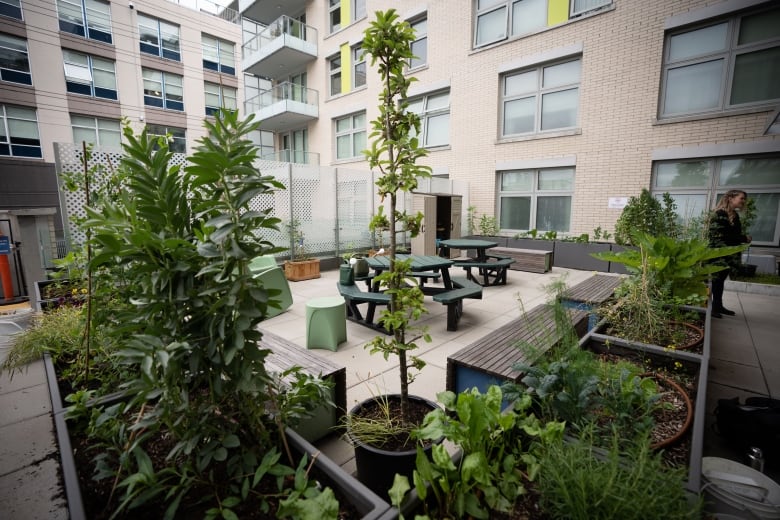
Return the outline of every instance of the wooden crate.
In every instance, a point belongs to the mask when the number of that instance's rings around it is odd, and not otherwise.
[[[510,269],[538,273],[545,273],[551,270],[553,262],[553,251],[529,249],[523,249],[503,247],[495,247],[488,250],[488,253],[492,256],[497,256],[511,258],[516,261],[508,267]]]

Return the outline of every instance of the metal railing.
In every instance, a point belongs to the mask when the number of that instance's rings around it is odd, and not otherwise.
[[[258,94],[250,98],[245,101],[245,113],[248,114],[270,106],[280,101],[287,100],[296,101],[307,105],[318,106],[318,91],[289,82],[284,82],[274,86],[270,89],[260,90]]]
[[[168,1],[188,8],[194,10],[218,17],[231,23],[240,24],[241,18],[239,13],[235,10],[219,4],[211,0],[166,0]]]
[[[284,15],[279,18],[270,24],[253,38],[245,43],[242,47],[245,56],[249,53],[255,52],[270,44],[271,42],[284,35],[289,35],[312,44],[316,46],[317,38],[317,32],[316,28],[306,25],[299,21]]]
[[[287,162],[297,164],[316,165],[320,165],[320,154],[315,152],[311,152],[300,150],[283,149],[262,155],[260,158],[264,160],[283,162]]]

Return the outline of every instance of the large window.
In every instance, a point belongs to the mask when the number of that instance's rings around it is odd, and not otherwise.
[[[361,45],[358,45],[352,48],[352,89],[365,86],[366,82],[366,59]]]
[[[182,76],[166,72],[149,69],[142,69],[144,89],[144,101],[145,105],[180,111],[184,111],[183,96]]]
[[[26,40],[13,36],[0,33],[0,80],[4,81],[24,84],[28,85],[32,84],[27,46]]]
[[[342,90],[341,60],[340,55],[336,55],[328,60],[330,84],[330,95],[333,96],[341,94]]]
[[[672,116],[716,112],[739,107],[769,104],[776,104],[780,99],[780,8],[750,13],[698,27],[668,34],[666,39],[663,75],[663,86],[660,112],[662,116]]]
[[[20,0],[0,0],[0,15],[21,20],[22,20],[22,12]]]
[[[551,64],[508,74],[502,77],[502,136],[509,136],[572,128],[577,126],[579,99],[579,89],[581,62],[579,58],[569,61]]]
[[[91,39],[108,43],[112,43],[110,3],[99,0],[57,0],[59,24],[60,30]]]
[[[148,124],[146,128],[149,136],[165,137],[168,141],[170,151],[177,153],[186,153],[186,130],[183,128],[171,127],[160,125]]]
[[[171,23],[141,14],[138,14],[138,20],[140,39],[140,50],[145,53],[177,61],[181,61],[179,26]]]
[[[569,13],[563,13],[562,18],[550,18],[554,16],[548,6],[548,0],[476,0],[476,19],[474,41],[475,48],[511,38],[520,36],[538,31],[550,25],[554,25],[583,14],[612,4],[612,0],[571,0]]]
[[[213,83],[205,82],[205,94],[206,104],[205,111],[206,115],[215,115],[222,108],[233,110],[237,109],[237,88],[223,86]]]
[[[202,34],[203,60],[203,68],[232,75],[235,75],[235,45],[231,42],[226,41],[210,36]]]
[[[82,54],[67,50],[63,50],[64,64],[67,92],[115,100],[118,99],[116,82],[115,65],[113,61],[93,56]]]
[[[121,147],[121,135],[120,122],[116,120],[103,119],[89,116],[81,116],[71,114],[71,121],[74,143],[86,142],[100,146]]]
[[[544,231],[569,232],[571,222],[571,205],[574,188],[575,168],[551,168],[547,169],[528,169],[499,172],[499,226],[503,230],[527,231],[533,229]]]
[[[450,144],[450,98],[449,91],[444,91],[430,94],[410,99],[408,107],[409,111],[419,115],[421,123],[420,136],[419,136],[422,147],[429,147],[444,146]]]
[[[656,197],[661,197],[664,192],[669,192],[676,204],[679,221],[683,224],[693,222],[705,215],[716,203],[722,194],[731,189],[739,189],[748,193],[748,197],[756,200],[757,218],[749,231],[755,245],[777,245],[780,238],[780,156],[753,156],[751,157],[730,157],[658,162],[654,164],[652,191]]]
[[[336,159],[349,159],[363,157],[362,151],[366,149],[366,114],[363,112],[334,120],[335,122],[336,148]]]
[[[42,151],[38,129],[36,113],[34,109],[8,105],[0,105],[0,156],[25,157],[42,158]]]
[[[342,8],[343,0],[329,0],[329,28],[331,33],[335,32],[355,21],[362,19],[367,15],[366,8],[366,0],[345,0],[350,10],[350,16],[346,16]]]
[[[427,48],[428,44],[427,39],[427,18],[423,18],[412,22],[411,26],[415,33],[415,39],[411,45],[411,50],[414,57],[410,59],[409,64],[410,69],[421,67],[427,64]]]

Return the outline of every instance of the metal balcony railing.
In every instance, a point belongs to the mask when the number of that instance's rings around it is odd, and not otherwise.
[[[235,24],[240,24],[241,19],[239,13],[235,10],[224,6],[211,0],[167,0],[167,1],[198,11],[215,16],[222,19]]]
[[[283,82],[270,89],[264,90],[260,90],[257,95],[245,101],[245,113],[257,112],[262,109],[273,105],[281,101],[293,101],[312,106],[318,106],[318,90],[311,89],[289,82]]]
[[[276,39],[286,35],[302,40],[311,45],[316,46],[317,38],[317,29],[285,15],[284,15],[279,18],[270,24],[253,38],[242,45],[244,55],[261,50],[265,46],[267,46]]]
[[[284,162],[312,165],[319,165],[320,157],[319,153],[300,150],[283,149],[266,154],[262,155],[260,159]]]

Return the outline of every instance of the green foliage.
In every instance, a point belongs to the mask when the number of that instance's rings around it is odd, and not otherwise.
[[[663,204],[656,199],[647,189],[642,189],[640,196],[631,196],[628,203],[624,208],[615,225],[615,242],[621,245],[636,245],[633,234],[637,232],[642,232],[661,236],[676,237],[678,233],[677,226],[676,204],[668,193],[663,193]]]
[[[376,214],[372,216],[368,226],[370,231],[375,235],[379,249],[384,248],[384,232],[390,229],[390,222],[387,215],[384,212],[384,206],[378,206]]]
[[[469,235],[474,235],[477,226],[476,213],[476,206],[470,205],[467,209],[467,219],[466,217],[467,233]]]
[[[503,396],[498,386],[492,385],[484,395],[475,388],[456,395],[452,392],[441,392],[436,397],[445,407],[428,413],[421,427],[414,432],[419,439],[434,440],[443,438],[460,449],[460,456],[454,462],[444,444],[433,444],[431,461],[418,446],[416,466],[413,476],[414,486],[424,506],[427,518],[489,518],[491,512],[510,512],[517,499],[526,492],[525,483],[532,480],[542,465],[535,453],[538,442],[560,441],[564,424],[555,422],[543,424],[529,411],[531,400],[527,395],[505,411],[501,410]],[[407,477],[397,475],[390,493],[394,505],[398,506],[410,487]]]
[[[479,224],[480,234],[484,236],[497,236],[500,230],[496,217],[484,214],[480,217]]]
[[[652,276],[652,282],[656,285],[659,297],[668,302],[703,304],[706,299],[706,282],[710,275],[725,268],[709,261],[744,251],[746,245],[711,248],[706,240],[698,238],[678,239],[663,235],[655,236],[642,232],[633,234],[637,249],[628,249],[618,252],[608,251],[590,254],[596,258],[606,261],[622,263],[630,273],[637,276]]]
[[[82,307],[62,306],[49,313],[35,316],[31,327],[14,337],[13,342],[1,367],[5,371],[9,371],[12,377],[15,372],[30,363],[41,359],[44,353],[48,352],[55,358],[64,353],[77,354],[81,348],[85,320]]]
[[[408,60],[413,57],[411,46],[416,34],[407,21],[401,21],[395,9],[384,12],[377,10],[375,19],[364,32],[362,47],[372,66],[377,66],[381,87],[378,117],[371,122],[370,147],[365,153],[370,167],[382,173],[376,182],[380,199],[389,203],[388,228],[390,239],[390,270],[378,277],[380,283],[386,283],[391,297],[390,309],[380,314],[379,321],[392,335],[388,337],[377,337],[367,346],[372,353],[382,353],[385,359],[394,354],[399,360],[401,414],[404,422],[409,422],[408,385],[412,377],[408,368],[421,368],[424,363],[417,358],[407,359],[407,352],[416,348],[416,344],[406,339],[409,320],[416,319],[426,311],[422,293],[417,285],[407,287],[405,281],[410,263],[396,261],[397,234],[408,232],[413,237],[419,233],[423,217],[422,213],[411,215],[398,208],[398,192],[412,192],[418,187],[418,178],[430,176],[430,167],[417,164],[417,160],[426,156],[426,150],[419,146],[420,119],[416,114],[408,111],[407,91],[414,78],[406,75]],[[426,333],[423,338],[430,340]]]
[[[302,261],[310,259],[305,246],[305,235],[301,227],[301,222],[297,219],[293,219],[284,225],[285,227],[291,242],[290,257],[291,261]]]
[[[536,229],[532,229],[525,232],[515,234],[514,238],[528,238],[533,239],[548,240],[552,241],[557,239],[557,232],[553,230],[548,231],[541,233]]]
[[[608,241],[612,238],[612,234],[608,231],[601,228],[601,226],[597,226],[593,231],[593,241]]]
[[[607,438],[613,441],[605,453],[594,446],[598,433],[586,430],[574,442],[548,443],[543,456],[543,467],[538,479],[543,511],[552,518],[565,518],[574,520],[639,519],[655,518],[674,519],[695,519],[701,517],[701,500],[689,504],[684,487],[686,475],[682,469],[671,469],[665,465],[660,455],[653,452],[646,442],[624,450],[620,448],[617,432]]]
[[[124,133],[124,154],[120,165],[122,188],[88,208],[85,224],[92,231],[89,246],[95,250],[88,269],[109,274],[128,283],[114,285],[115,298],[121,302],[111,316],[103,315],[98,322],[118,345],[117,359],[133,371],[121,386],[132,396],[126,407],[110,407],[91,420],[91,437],[103,448],[97,462],[100,477],[116,479],[122,509],[131,509],[163,496],[168,508],[163,517],[172,519],[186,496],[218,505],[206,517],[235,518],[234,509],[248,497],[257,495],[256,486],[264,475],[279,477],[296,472],[280,462],[284,424],[321,405],[329,390],[320,380],[291,373],[275,377],[266,371],[264,361],[269,351],[257,348],[261,335],[257,328],[276,292],[264,288],[248,267],[254,258],[280,251],[261,236],[264,229],[275,229],[280,222],[267,211],[250,211],[248,202],[282,187],[279,183],[255,170],[256,149],[246,136],[259,126],[251,117],[242,120],[236,112],[220,111],[213,122],[205,122],[207,133],[184,169],[170,164],[172,155],[165,140],[154,142],[145,131],[138,137],[127,127]],[[166,467],[152,467],[148,443],[162,435],[171,441]],[[293,383],[280,383],[284,376],[294,379]]]

